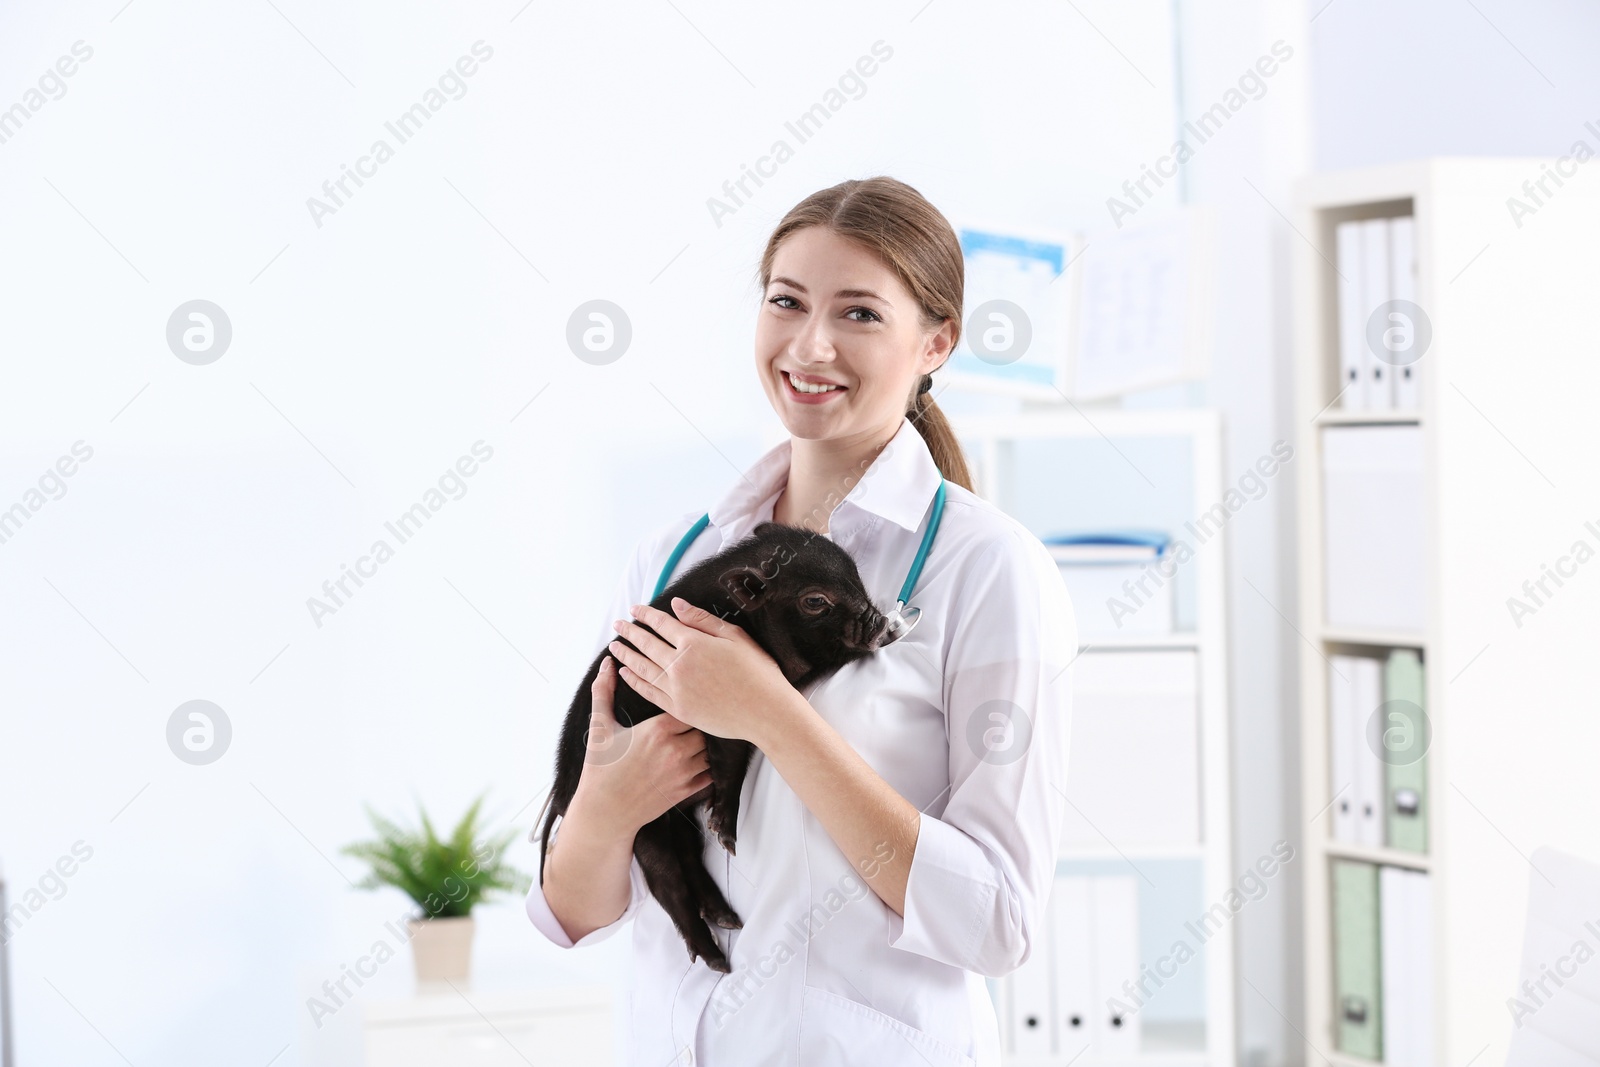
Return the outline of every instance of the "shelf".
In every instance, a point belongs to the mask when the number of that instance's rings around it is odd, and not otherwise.
[[[1319,425],[1422,425],[1421,413],[1416,411],[1380,410],[1345,411],[1341,410],[1328,410],[1318,415],[1315,421]]]
[[[1324,1058],[1335,1067],[1383,1067],[1382,1061],[1373,1060],[1336,1051],[1329,1051]]]
[[[1095,636],[1085,635],[1079,645],[1079,651],[1117,651],[1163,649],[1199,649],[1201,639],[1197,633],[1186,631],[1163,633]]]
[[[1323,641],[1329,643],[1389,647],[1411,648],[1426,651],[1426,641],[1421,633],[1402,631],[1368,630],[1357,628],[1323,626],[1319,632]]]
[[[1030,1056],[1007,1054],[1003,1060],[1005,1067],[1208,1067],[1213,1063],[1204,1052],[1146,1052],[1131,1056],[1097,1057],[1086,1052],[1078,1055]],[[1350,1061],[1363,1067],[1383,1067],[1370,1061]]]
[[[1059,862],[1115,860],[1170,860],[1174,859],[1203,860],[1207,856],[1204,845],[1136,845],[1118,850],[1106,845],[1088,845],[1065,843],[1060,847]]]
[[[1120,631],[1108,618],[1099,632],[1077,633],[1076,652],[1133,653],[1181,652],[1196,659],[1196,840],[1154,841],[1114,845],[1085,829],[1058,845],[1057,877],[1086,873],[1085,868],[1155,867],[1167,863],[1198,883],[1202,900],[1223,900],[1234,884],[1228,697],[1227,556],[1220,552],[1199,552],[1189,566],[1193,589],[1193,619],[1179,632],[1135,632],[1131,624]],[[1222,435],[1218,412],[1210,409],[1139,410],[1053,405],[1048,409],[952,417],[951,425],[965,444],[978,446],[977,481],[987,499],[1002,506],[1015,481],[1006,475],[1026,450],[1025,441],[1154,439],[1186,443],[1189,502],[1220,500],[1227,489],[1222,477]],[[1208,941],[1202,962],[1205,1018],[1186,1023],[1144,1019],[1137,1049],[1123,1056],[1076,1050],[1050,1055],[1004,1055],[1006,1067],[1222,1067],[1238,1062],[1235,951],[1232,937]],[[1009,1033],[1016,973],[993,981],[1002,1033]]]
[[[1426,872],[1432,869],[1431,855],[1384,847],[1374,847],[1340,841],[1326,840],[1321,845],[1327,856]]]

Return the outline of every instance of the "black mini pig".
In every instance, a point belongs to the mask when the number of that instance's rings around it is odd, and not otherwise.
[[[872,603],[851,557],[832,541],[804,529],[767,522],[724,551],[697,564],[670,584],[651,605],[670,614],[674,595],[739,626],[774,659],[790,683],[799,689],[886,644],[888,622]],[[711,784],[638,830],[633,849],[651,891],[677,927],[693,958],[700,957],[714,969],[728,974],[730,966],[706,922],[737,930],[743,925],[703,865],[704,837],[694,813],[701,803],[709,803],[708,825],[731,855],[735,850],[741,788],[755,747],[748,742],[705,735]],[[591,665],[567,712],[556,757],[555,778],[541,832],[540,881],[555,819],[566,812],[584,768],[591,713],[591,686],[608,651],[603,650]],[[618,675],[614,695],[614,717],[620,726],[629,727],[662,713]]]

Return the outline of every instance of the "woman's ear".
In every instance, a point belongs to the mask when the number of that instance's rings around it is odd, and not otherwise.
[[[920,373],[930,374],[941,368],[949,359],[955,343],[956,327],[954,320],[946,318],[929,337],[927,346],[924,352]]]

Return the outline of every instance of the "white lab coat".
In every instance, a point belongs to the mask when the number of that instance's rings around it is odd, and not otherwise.
[[[902,918],[884,904],[765,757],[757,751],[742,790],[736,858],[708,835],[704,857],[710,873],[745,924],[739,932],[713,928],[734,969],[725,976],[694,960],[633,861],[631,901],[618,920],[579,939],[577,947],[601,940],[632,921],[634,956],[627,1063],[639,1067],[691,1064],[719,1067],[862,1065],[928,1067],[1000,1063],[1000,1029],[985,977],[1002,977],[1042,948],[1041,928],[1054,875],[1064,808],[1075,619],[1061,575],[1041,542],[1016,520],[952,482],[943,519],[912,600],[922,616],[910,635],[812,685],[807,699],[879,775],[922,812]],[[831,516],[829,537],[851,554],[879,608],[890,609],[915,555],[940,475],[920,434],[908,419]],[[767,452],[709,512],[711,523],[680,562],[676,575],[769,520],[789,470],[788,441]],[[615,636],[609,622],[649,599],[667,555],[698,514],[687,514],[641,541],[602,623],[601,646]],[[536,883],[526,901],[533,924],[556,946],[573,947]]]

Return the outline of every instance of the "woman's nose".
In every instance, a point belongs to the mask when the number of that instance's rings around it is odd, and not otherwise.
[[[794,341],[792,355],[797,361],[803,364],[831,362],[835,357],[834,345],[825,325],[814,320],[804,326]]]

